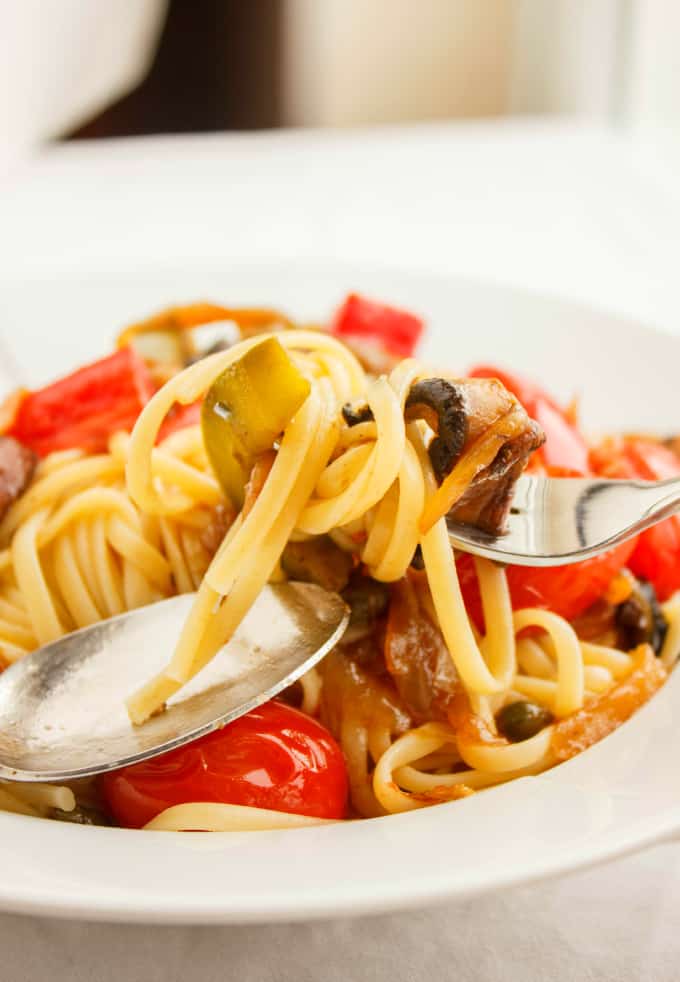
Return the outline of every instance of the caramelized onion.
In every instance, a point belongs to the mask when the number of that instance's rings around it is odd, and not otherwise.
[[[440,630],[431,621],[422,603],[421,592],[428,588],[415,573],[393,585],[385,643],[385,663],[402,700],[417,721],[447,718],[448,710],[462,687]]]

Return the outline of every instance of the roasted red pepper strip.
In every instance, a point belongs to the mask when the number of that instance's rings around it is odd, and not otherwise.
[[[546,440],[542,448],[535,453],[529,470],[542,470],[554,476],[581,476],[589,473],[587,444],[564,409],[547,393],[533,383],[517,375],[491,365],[474,366],[469,373],[469,377],[496,378],[522,403],[528,414],[540,424],[546,436]]]
[[[142,358],[129,347],[80,369],[74,373],[41,389],[29,393],[22,401],[13,424],[7,432],[42,457],[55,451],[77,448],[93,453],[105,450],[108,439],[115,431],[130,431],[140,412],[153,393],[154,383]]]
[[[408,357],[412,355],[425,327],[422,320],[409,312],[367,299],[357,294],[350,294],[336,313],[330,331],[338,337],[354,337],[376,342],[388,352],[403,357]]]
[[[603,477],[614,479],[626,479],[661,480],[676,476],[680,473],[680,459],[673,451],[653,440],[641,437],[617,437],[607,439],[591,451],[590,461],[593,471]],[[642,533],[628,565],[635,575],[650,581],[654,586],[660,601],[665,600],[680,588],[680,517],[674,516]]]

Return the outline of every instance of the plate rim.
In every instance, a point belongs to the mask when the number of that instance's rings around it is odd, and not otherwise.
[[[108,899],[80,898],[66,895],[58,884],[51,890],[0,882],[0,910],[85,920],[179,924],[273,923],[402,910],[477,896],[493,889],[506,889],[521,883],[530,883],[598,865],[639,850],[672,835],[680,822],[680,795],[678,801],[643,828],[633,825],[606,846],[598,841],[576,854],[566,852],[525,873],[510,866],[501,874],[481,876],[463,886],[453,881],[447,868],[396,889],[387,878],[371,888],[322,890],[293,899],[282,895],[274,902],[261,899],[203,903],[195,897],[178,902],[178,898],[138,890],[137,899],[128,892],[107,887]],[[0,289],[21,287],[33,282],[77,283],[83,279],[142,283],[149,275],[162,278],[187,272],[193,275],[237,274],[246,270],[266,278],[273,270],[289,272],[293,277],[318,273],[329,277],[400,278],[445,289],[467,286],[568,308],[575,316],[580,312],[611,318],[638,337],[654,335],[668,339],[680,350],[680,338],[658,325],[650,325],[603,305],[586,303],[555,292],[530,289],[499,280],[396,265],[392,263],[359,263],[328,259],[247,257],[237,261],[152,262],[149,266],[95,270],[61,270],[52,277],[12,276],[0,279]],[[120,829],[77,829],[79,835],[99,837],[118,836],[143,835]],[[206,833],[156,833],[171,842],[201,837]],[[28,829],[26,817],[0,813],[0,827],[17,822]],[[362,825],[402,821],[412,816],[401,815],[370,820]],[[549,784],[554,771],[513,784],[516,788],[527,780]],[[309,830],[286,830],[285,836],[309,835]],[[263,836],[269,833],[237,833],[239,836]],[[40,821],[43,829],[45,820],[28,818],[29,823]],[[466,802],[457,802],[452,807],[465,807]],[[231,838],[235,833],[214,833]]]

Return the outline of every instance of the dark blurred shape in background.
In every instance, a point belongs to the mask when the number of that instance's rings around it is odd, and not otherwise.
[[[146,134],[265,129],[284,126],[327,128],[406,123],[416,121],[489,118],[521,114],[564,113],[593,121],[632,122],[677,126],[680,104],[677,46],[680,4],[675,0],[416,0],[114,0],[110,3],[69,0],[76,17],[55,17],[56,4],[24,0],[12,6],[16,45],[7,45],[0,67],[7,92],[22,94],[0,102],[0,126],[7,145],[29,146],[46,137],[95,138]],[[33,61],[21,59],[21,50],[31,50]],[[41,30],[36,33],[35,20],[41,15]]]
[[[279,0],[171,0],[159,46],[149,74],[139,87],[86,124],[68,135],[69,139],[114,137],[156,133],[270,128],[281,124],[279,71],[282,6]]]

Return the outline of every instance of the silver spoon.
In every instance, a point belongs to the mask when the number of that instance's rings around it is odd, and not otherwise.
[[[130,724],[123,701],[139,686],[161,670],[173,648],[194,598],[193,594],[178,596],[110,619],[68,635],[36,651],[9,667],[0,677],[0,779],[21,782],[51,782],[87,777],[144,760],[182,745],[233,720],[281,692],[315,664],[343,637],[350,611],[339,596],[312,584],[290,582],[265,587],[232,639],[199,674],[168,702],[167,710],[138,728]]]
[[[680,477],[656,482],[569,478],[552,478],[524,475],[517,481],[506,533],[495,537],[471,526],[448,522],[449,536],[454,547],[500,562],[531,566],[559,566],[590,558],[619,544],[680,510]]]

